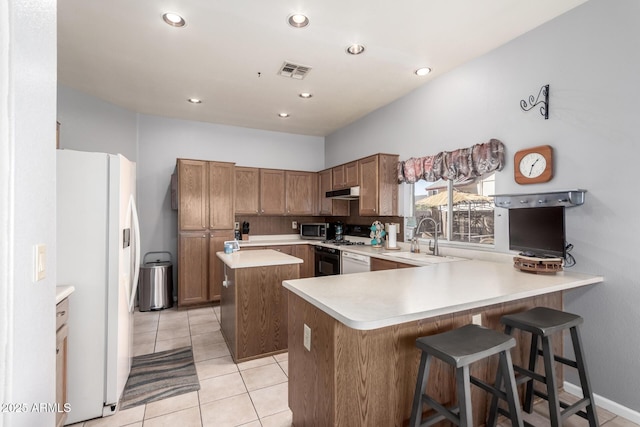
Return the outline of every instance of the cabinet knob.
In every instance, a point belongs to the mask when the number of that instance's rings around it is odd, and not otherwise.
[[[60,350],[58,346],[56,349],[56,354],[60,354],[59,353]]]

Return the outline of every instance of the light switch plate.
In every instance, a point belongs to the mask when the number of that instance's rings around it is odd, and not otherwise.
[[[42,244],[37,244],[34,248],[34,282],[42,280],[46,278],[46,245]]]

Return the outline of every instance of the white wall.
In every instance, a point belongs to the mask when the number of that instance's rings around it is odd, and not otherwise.
[[[61,124],[60,135],[60,147],[73,150],[121,154],[133,161],[137,161],[137,114],[110,103],[63,85],[58,85],[58,120]]]
[[[31,411],[31,404],[55,403],[55,370],[56,366],[55,313],[56,241],[55,176],[56,66],[56,2],[35,0],[28,2],[16,0],[1,0],[0,5],[0,112],[0,365],[0,403],[23,403],[28,405],[26,413],[1,411],[0,425],[23,426],[37,426],[54,425],[55,413]],[[47,278],[38,282],[33,281],[33,253],[35,244],[45,244],[47,248]]]
[[[378,151],[399,153],[402,159],[463,147],[497,138],[506,143],[508,164],[496,179],[496,193],[522,193],[580,188],[588,189],[585,205],[566,210],[568,240],[575,245],[574,254],[578,264],[571,270],[604,275],[606,283],[566,293],[565,308],[586,318],[582,332],[593,386],[596,393],[636,411],[640,411],[640,373],[636,359],[640,344],[639,323],[640,278],[636,266],[635,251],[640,235],[640,226],[637,219],[640,202],[633,190],[637,181],[636,161],[640,154],[638,118],[640,114],[640,84],[639,27],[640,3],[634,0],[591,0],[583,5],[502,47],[434,80],[407,96],[326,137],[327,166]],[[552,145],[556,155],[554,179],[544,184],[520,186],[513,179],[513,155],[517,150],[543,144]],[[519,101],[537,93],[540,87],[550,83],[550,119],[545,121],[537,111],[521,112]],[[498,249],[507,250],[506,212],[500,208],[497,224]],[[575,382],[577,377],[569,372],[568,379]]]
[[[186,158],[234,162],[240,166],[316,171],[324,169],[324,138],[282,133],[206,123],[162,118],[156,116],[140,115],[138,121],[139,134],[138,149],[138,196],[141,220],[142,246],[143,254],[149,251],[171,251],[175,261],[177,246],[177,212],[170,209],[170,176],[174,169],[177,158]]]

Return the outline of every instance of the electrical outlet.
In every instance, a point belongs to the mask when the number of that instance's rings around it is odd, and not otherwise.
[[[473,315],[472,318],[472,324],[482,326],[482,315],[480,312],[479,314]]]
[[[239,222],[234,222],[234,228],[235,230],[239,230],[240,228]]]
[[[292,229],[296,229],[298,228],[298,224],[297,221],[292,221]]]
[[[307,351],[310,351],[311,343],[311,330],[309,326],[305,324],[304,325],[304,340],[303,344]]]

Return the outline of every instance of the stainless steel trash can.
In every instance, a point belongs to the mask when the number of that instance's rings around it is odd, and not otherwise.
[[[169,308],[173,306],[173,279],[171,256],[170,252],[147,252],[143,259],[143,264],[140,268],[138,291],[139,298],[138,302],[140,311],[159,310]],[[169,261],[163,261],[156,259],[155,261],[147,262],[147,258],[151,255],[168,255]]]

